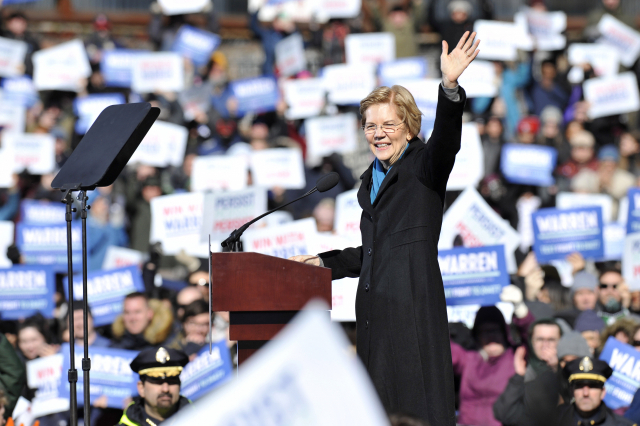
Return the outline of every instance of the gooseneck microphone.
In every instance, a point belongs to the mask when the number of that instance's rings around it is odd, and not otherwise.
[[[290,202],[269,211],[251,220],[232,232],[228,238],[221,243],[224,252],[241,251],[240,238],[247,228],[264,217],[316,192],[325,192],[331,189],[337,185],[339,181],[339,176],[337,172],[332,172],[318,179],[315,187],[300,197]]]

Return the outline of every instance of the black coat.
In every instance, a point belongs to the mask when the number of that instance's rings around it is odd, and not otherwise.
[[[464,90],[460,89],[461,101],[450,101],[440,87],[434,130],[427,145],[417,138],[411,140],[407,150],[388,172],[372,206],[370,199],[373,164],[363,173],[358,199],[363,211],[361,218],[362,247],[320,253],[325,266],[332,269],[332,278],[360,277],[356,300],[357,352],[367,369],[386,411],[411,414],[427,420],[431,426],[455,425],[454,388],[446,306],[442,279],[437,258],[437,246],[441,227],[446,184],[460,147],[463,105],[466,98]]]

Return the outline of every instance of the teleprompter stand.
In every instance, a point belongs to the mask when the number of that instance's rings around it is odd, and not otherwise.
[[[62,202],[66,204],[65,220],[67,225],[68,285],[70,305],[74,301],[73,288],[72,240],[72,215],[76,210],[73,206],[73,192],[79,192],[77,199],[80,203],[80,215],[82,223],[82,252],[83,298],[84,356],[82,360],[84,395],[84,425],[90,426],[90,380],[89,375],[91,364],[88,351],[87,294],[87,253],[86,224],[87,214],[89,209],[87,191],[111,185],[121,172],[159,115],[160,110],[147,103],[130,104],[109,106],[102,112],[83,138],[52,182],[52,187],[61,190],[63,194]],[[69,309],[70,368],[68,372],[68,380],[70,384],[70,424],[74,426],[78,425],[77,410],[77,394],[76,387],[78,375],[75,365],[75,343],[73,310]]]

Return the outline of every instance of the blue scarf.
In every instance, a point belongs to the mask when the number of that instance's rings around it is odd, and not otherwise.
[[[376,198],[381,185],[389,170],[393,167],[391,165],[387,171],[385,171],[380,161],[375,157],[372,173],[372,183],[370,195],[371,204],[373,204]],[[407,146],[398,160],[402,158],[408,147],[410,143],[407,143]]]

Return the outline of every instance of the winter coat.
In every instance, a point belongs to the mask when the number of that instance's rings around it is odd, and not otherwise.
[[[26,372],[24,364],[20,359],[14,348],[4,335],[0,333],[0,390],[4,391],[7,401],[5,408],[5,418],[10,417],[22,391],[26,384]]]
[[[460,87],[460,102],[449,100],[440,85],[434,129],[427,145],[416,137],[410,143],[404,154],[387,173],[372,206],[370,199],[373,163],[361,176],[362,181],[357,197],[362,209],[361,221],[362,247],[320,253],[324,266],[332,269],[332,279],[359,277],[356,301],[357,353],[366,367],[383,405],[390,412],[401,412],[424,418],[431,426],[455,425],[454,390],[446,306],[442,279],[437,258],[437,245],[441,228],[446,184],[460,146],[463,107],[467,95]]]
[[[160,345],[167,340],[172,331],[173,315],[170,309],[168,309],[158,300],[151,299],[148,304],[154,312],[153,318],[142,334],[138,335],[134,335],[125,330],[122,314],[118,316],[112,325],[112,330],[115,342],[112,347],[117,348],[135,350],[141,350],[147,347]]]
[[[588,419],[583,419],[577,416],[575,405],[566,403],[558,407],[557,412],[557,421],[556,426],[637,426],[634,422],[621,416],[616,414],[603,403],[600,406],[600,408],[594,416]]]
[[[138,396],[134,398],[132,402],[124,409],[122,417],[117,425],[132,426],[156,426],[162,423],[160,420],[152,417],[147,414],[144,407],[144,399]],[[178,411],[189,405],[191,403],[185,396],[180,396],[178,403]]]

